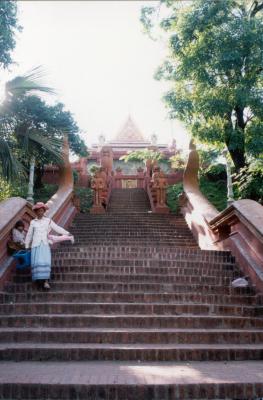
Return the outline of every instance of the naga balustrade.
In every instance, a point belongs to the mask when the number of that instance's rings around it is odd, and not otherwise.
[[[250,199],[237,200],[223,211],[219,212],[200,191],[198,178],[199,164],[199,157],[194,145],[191,142],[188,160],[184,175],[183,181],[184,191],[180,198],[180,204],[181,210],[201,249],[224,250],[230,250],[235,257],[244,274],[250,276],[252,282],[259,291],[263,291],[263,207],[258,203]]]
[[[14,267],[14,262],[13,258],[9,256],[7,249],[7,243],[11,236],[11,232],[15,224],[19,220],[23,220],[27,228],[31,220],[35,215],[32,209],[32,205],[25,200],[19,197],[13,197],[0,203],[0,288],[2,287],[13,271]],[[57,223],[65,228],[69,226],[77,211],[76,202],[73,191],[73,179],[71,167],[69,160],[69,150],[67,137],[65,137],[63,147],[63,163],[60,168],[60,174],[59,187],[57,191],[47,203],[49,209],[46,214],[47,216],[51,218]]]

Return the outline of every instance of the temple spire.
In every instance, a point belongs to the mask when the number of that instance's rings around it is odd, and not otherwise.
[[[145,137],[144,139],[143,135],[130,115],[129,115],[126,121],[114,139],[114,142],[145,142]]]

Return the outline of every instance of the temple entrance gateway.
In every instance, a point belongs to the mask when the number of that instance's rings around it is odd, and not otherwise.
[[[122,189],[129,189],[136,188],[138,187],[137,180],[138,179],[123,179],[122,182]]]

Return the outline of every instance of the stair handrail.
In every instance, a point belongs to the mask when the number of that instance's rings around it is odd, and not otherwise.
[[[231,250],[243,270],[244,273],[250,276],[253,282],[259,290],[263,290],[263,207],[255,201],[247,199],[237,200],[220,213],[200,191],[198,176],[199,168],[199,158],[198,153],[193,143],[191,141],[189,155],[183,179],[183,185],[184,191],[180,199],[181,212],[183,214],[199,245],[203,249],[226,250]]]
[[[11,232],[15,224],[19,220],[24,220],[26,227],[29,225],[31,219],[35,217],[31,204],[24,199],[19,197],[13,197],[1,202],[0,203],[0,287],[2,287],[13,271],[14,261],[12,257],[8,254],[7,243],[11,236]],[[65,135],[63,143],[62,158],[63,162],[60,166],[60,177],[58,190],[47,203],[49,209],[46,215],[62,226],[67,227],[71,222],[77,211],[74,203],[73,182],[73,176],[69,159],[69,148],[67,135],[66,137]]]

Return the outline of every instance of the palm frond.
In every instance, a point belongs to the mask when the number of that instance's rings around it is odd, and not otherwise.
[[[0,137],[0,174],[8,181],[10,181],[18,177],[19,175],[26,176],[26,171],[24,167],[19,161],[13,154],[6,140]]]
[[[58,138],[50,137],[48,137],[41,132],[41,130],[31,129],[19,135],[23,137],[29,151],[31,146],[29,145],[35,145],[42,148],[43,151],[50,155],[52,155],[57,162],[61,162],[62,158],[62,148],[63,140]],[[43,154],[43,160],[45,157],[43,152]]]
[[[54,89],[47,86],[43,84],[42,79],[45,75],[44,69],[40,65],[27,73],[23,75],[15,77],[15,78],[7,82],[5,86],[6,96],[14,96],[25,95],[29,93],[36,92],[42,92],[50,94],[55,94]]]

